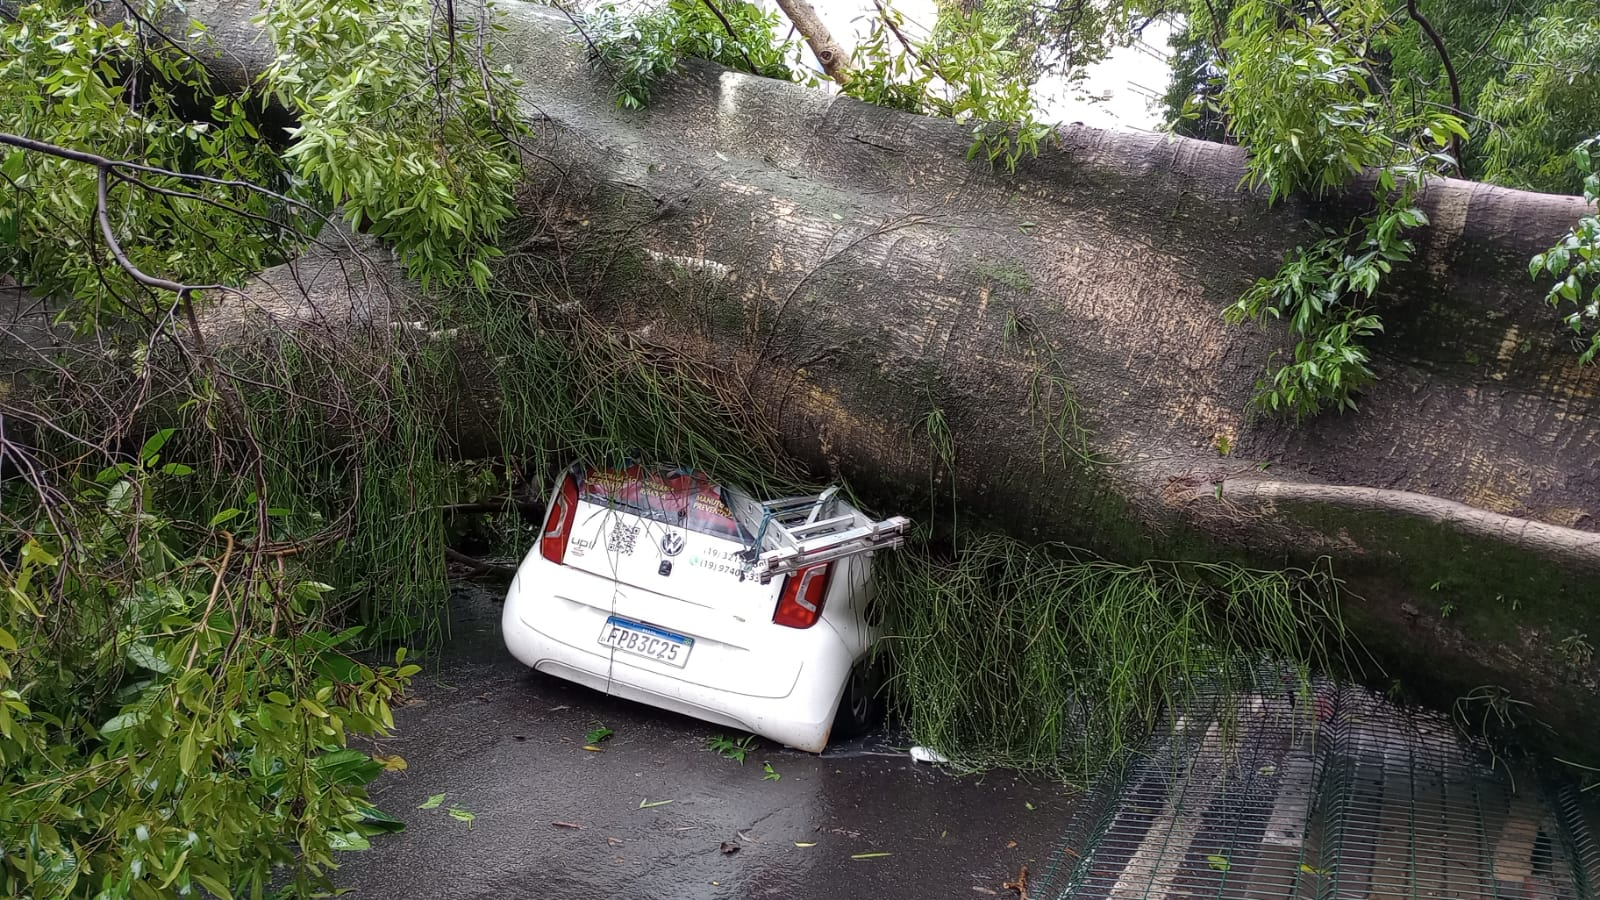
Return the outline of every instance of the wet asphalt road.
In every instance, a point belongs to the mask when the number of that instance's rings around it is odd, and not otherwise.
[[[458,596],[450,643],[415,684],[414,702],[396,711],[398,734],[377,749],[404,757],[408,769],[380,778],[373,791],[380,806],[408,823],[404,833],[374,838],[370,851],[345,854],[335,881],[358,897],[381,898],[825,898],[829,900],[1017,896],[1001,887],[1025,864],[1037,873],[1046,865],[1072,811],[1073,793],[1053,781],[1005,773],[959,777],[913,761],[881,736],[838,746],[819,757],[761,743],[742,766],[706,750],[706,740],[726,729],[618,700],[529,671],[506,654],[498,638],[499,604],[475,590]],[[585,733],[600,723],[616,731],[599,754],[583,750]],[[473,814],[471,825],[449,815],[452,805]],[[438,809],[417,809],[428,797],[446,794]],[[762,763],[769,762],[781,778],[764,781]]]

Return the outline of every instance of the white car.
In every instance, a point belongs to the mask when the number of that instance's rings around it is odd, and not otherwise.
[[[871,726],[880,702],[866,659],[876,635],[867,615],[872,552],[901,544],[908,523],[900,517],[877,523],[828,490],[819,495],[762,503],[689,470],[603,469],[574,466],[562,474],[549,500],[539,543],[522,562],[509,590],[502,617],[503,636],[512,655],[537,670],[608,693],[751,733],[799,749],[820,753],[831,737],[854,736]]]

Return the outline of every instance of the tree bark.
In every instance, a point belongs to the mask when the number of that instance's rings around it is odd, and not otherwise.
[[[970,128],[697,63],[662,88],[645,112],[619,111],[562,17],[534,6],[504,7],[501,46],[523,83],[521,98],[540,135],[525,211],[587,236],[593,285],[577,297],[595,317],[742,381],[791,451],[820,470],[846,477],[885,507],[914,515],[929,495],[959,498],[963,526],[995,528],[1025,539],[1076,542],[1115,557],[1223,556],[1262,566],[1309,565],[1326,556],[1346,584],[1345,621],[1389,675],[1443,703],[1490,683],[1529,703],[1571,747],[1600,740],[1600,680],[1586,642],[1599,638],[1600,368],[1579,366],[1570,335],[1523,267],[1585,212],[1583,201],[1451,180],[1432,181],[1420,200],[1432,224],[1419,232],[1417,261],[1393,276],[1375,306],[1386,331],[1371,344],[1379,381],[1360,398],[1360,411],[1293,423],[1246,413],[1247,399],[1273,354],[1293,345],[1282,330],[1226,326],[1220,311],[1324,223],[1343,226],[1371,197],[1365,184],[1327,202],[1279,202],[1242,189],[1243,149],[1166,136],[1075,127],[1009,177],[966,159]],[[253,4],[195,2],[187,13],[207,23],[230,66],[258,68],[264,43],[248,26]],[[954,457],[935,454],[926,424],[937,410],[954,436]]]

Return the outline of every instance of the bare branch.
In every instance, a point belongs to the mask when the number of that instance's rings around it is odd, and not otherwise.
[[[1419,11],[1416,0],[1407,0],[1407,12],[1432,42],[1439,55],[1449,81],[1452,99],[1451,111],[1458,118],[1462,118],[1462,95],[1458,77],[1451,58],[1441,37],[1426,16]],[[1452,135],[1449,143],[1450,153],[1455,160],[1457,171],[1462,167],[1460,135]]]
[[[829,78],[841,86],[847,83],[850,77],[850,52],[832,36],[811,4],[805,0],[777,0],[777,4],[799,32],[818,59]]]

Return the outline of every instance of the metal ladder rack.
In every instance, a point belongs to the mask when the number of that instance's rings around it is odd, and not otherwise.
[[[775,577],[791,574],[800,569],[879,549],[894,548],[903,544],[910,527],[910,521],[901,515],[878,521],[868,517],[838,496],[838,486],[833,486],[819,494],[766,501],[737,501],[732,505],[735,516],[756,534],[753,546],[743,554],[749,576],[766,585]]]

